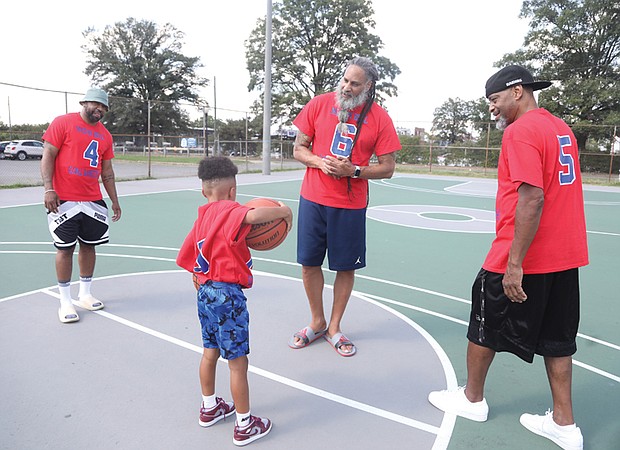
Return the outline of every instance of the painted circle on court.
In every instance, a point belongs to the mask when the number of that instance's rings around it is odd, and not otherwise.
[[[475,233],[495,233],[495,212],[491,211],[478,209],[437,205],[382,205],[368,208],[367,217],[373,220],[391,224],[414,228],[450,232]]]

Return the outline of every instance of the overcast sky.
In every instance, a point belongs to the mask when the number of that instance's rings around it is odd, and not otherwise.
[[[0,82],[60,91],[85,92],[92,84],[83,72],[87,62],[81,46],[84,42],[82,32],[90,26],[101,32],[108,25],[125,21],[128,17],[150,20],[160,25],[168,22],[185,33],[183,55],[199,57],[203,65],[200,75],[216,81],[218,118],[243,118],[245,113],[225,110],[247,111],[257,94],[248,92],[249,75],[246,68],[244,43],[259,18],[267,13],[267,0],[189,1],[156,2],[140,0],[108,0],[104,2],[20,0],[5,2],[2,8],[2,32],[0,39]],[[376,25],[374,32],[385,44],[381,52],[403,71],[394,81],[398,88],[399,96],[388,100],[386,106],[397,126],[430,128],[434,110],[449,98],[472,100],[483,96],[485,80],[496,71],[492,64],[505,54],[520,49],[529,24],[519,16],[522,0],[436,0],[428,2],[409,2],[402,0],[373,0]],[[76,98],[69,97],[68,106],[63,95],[15,88],[0,84],[0,121],[11,124],[44,123],[65,112],[80,110]],[[213,81],[203,94],[210,104],[214,103]]]

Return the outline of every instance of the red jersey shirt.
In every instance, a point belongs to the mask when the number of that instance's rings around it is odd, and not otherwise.
[[[588,253],[582,184],[576,138],[566,123],[542,108],[527,112],[506,128],[502,141],[502,146],[498,168],[498,190],[496,200],[496,237],[483,265],[484,269],[497,273],[505,273],[509,251],[514,236],[515,214],[518,197],[517,189],[523,182],[542,189],[544,193],[544,204],[539,226],[523,262],[523,270],[525,274],[551,273],[588,265]]]
[[[402,148],[392,121],[386,111],[374,102],[361,129],[361,133],[352,151],[351,146],[357,130],[356,122],[362,110],[362,105],[351,112],[348,121],[348,133],[342,135],[338,129],[339,120],[337,115],[336,94],[332,92],[313,97],[292,123],[312,140],[312,153],[323,157],[328,155],[349,157],[354,165],[367,166],[373,154],[379,156],[394,152]],[[326,206],[351,209],[360,209],[367,206],[368,180],[344,177],[338,180],[325,174],[318,168],[307,168],[301,188],[301,196],[306,199]]]
[[[185,239],[176,260],[177,265],[197,275],[200,284],[204,284],[208,280],[238,284],[245,288],[250,288],[253,284],[251,255],[245,239],[252,226],[242,223],[248,211],[252,209],[233,201],[223,200],[201,206],[198,210],[198,217],[195,222],[192,229]]]
[[[93,125],[84,121],[79,113],[70,113],[54,119],[43,135],[43,139],[59,149],[55,164],[53,179],[53,187],[60,199],[68,201],[93,201],[103,199],[99,183],[102,161],[114,158],[112,136],[100,121]]]

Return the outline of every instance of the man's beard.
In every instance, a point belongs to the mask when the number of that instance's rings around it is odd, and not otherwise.
[[[497,120],[496,118],[496,123],[495,125],[497,130],[503,131],[506,129],[509,124],[507,120],[507,119],[502,116],[500,116]]]
[[[96,110],[85,109],[85,113],[90,123],[94,124],[98,122],[102,119],[104,114],[100,113],[96,116]]]
[[[342,133],[346,133],[347,129],[346,122],[348,121],[350,112],[367,101],[369,95],[368,91],[363,91],[358,96],[348,97],[344,94],[342,87],[338,86],[336,90],[336,102],[338,109],[338,116],[340,123],[339,128]]]
[[[361,105],[365,103],[369,95],[369,91],[362,91],[358,96],[349,97],[345,95],[341,86],[338,86],[336,91],[337,97],[337,105],[340,110],[350,111]]]

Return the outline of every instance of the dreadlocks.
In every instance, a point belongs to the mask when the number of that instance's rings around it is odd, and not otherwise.
[[[363,108],[356,122],[357,126],[357,129],[352,146],[354,146],[358,138],[365,119],[373,104],[375,99],[376,85],[379,75],[377,68],[371,60],[365,57],[355,57],[348,63],[347,67],[354,66],[360,67],[364,72],[367,80],[371,82],[371,85],[368,91],[364,92],[365,100]],[[341,111],[339,113],[339,118],[341,122],[346,122],[348,115],[348,111]]]
[[[363,57],[355,57],[347,64],[347,69],[352,66],[357,66],[363,70],[367,81],[370,81],[370,88],[361,94],[359,99],[354,99],[352,104],[347,105],[339,104],[338,118],[340,122],[339,129],[341,133],[347,132],[347,128],[346,121],[347,121],[351,110],[363,103],[363,108],[356,122],[357,127],[351,147],[351,156],[354,150],[355,145],[361,133],[361,130],[367,115],[374,103],[376,90],[376,83],[379,77],[378,71],[375,65],[370,59]],[[351,180],[347,177],[347,192],[351,196]]]

